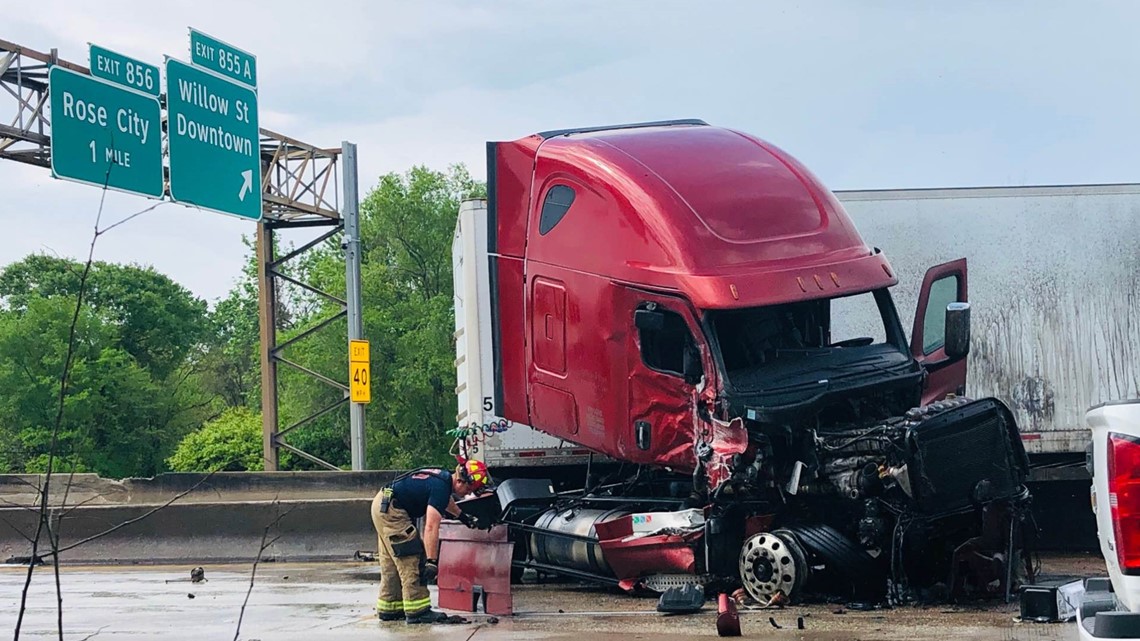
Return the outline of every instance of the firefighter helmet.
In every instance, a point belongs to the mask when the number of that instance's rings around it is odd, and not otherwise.
[[[491,480],[487,466],[482,461],[470,459],[463,462],[458,466],[461,478],[464,481],[469,485],[472,491],[477,491],[490,484]]]

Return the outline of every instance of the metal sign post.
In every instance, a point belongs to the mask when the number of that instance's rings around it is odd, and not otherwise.
[[[343,181],[343,193],[342,218],[344,226],[343,246],[345,251],[346,267],[346,292],[348,336],[350,344],[363,338],[359,220],[359,207],[356,144],[346,141],[342,143],[341,166]],[[354,377],[349,384],[353,391],[350,406],[350,426],[351,464],[354,471],[365,469],[364,403],[370,401],[370,373],[367,361],[362,367],[351,362],[352,358],[350,353],[350,374]],[[357,380],[359,372],[363,372],[364,381]]]

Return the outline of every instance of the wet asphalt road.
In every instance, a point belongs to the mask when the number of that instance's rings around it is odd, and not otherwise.
[[[291,640],[423,638],[466,641],[482,639],[620,639],[624,641],[715,637],[715,602],[709,602],[700,614],[684,616],[665,616],[655,612],[656,600],[567,584],[517,586],[514,597],[515,614],[492,626],[484,615],[468,615],[473,624],[456,626],[408,626],[403,623],[378,623],[373,610],[377,589],[375,565],[356,563],[330,564],[262,564],[241,625],[241,639]],[[206,582],[195,584],[188,581],[192,565],[155,567],[65,567],[61,569],[65,639],[78,641],[87,638],[118,641],[140,639],[233,639],[242,603],[250,584],[249,566],[206,566]],[[892,610],[835,613],[837,606],[815,605],[741,614],[744,638],[900,640],[1076,640],[1075,624],[1037,624],[1017,622],[1017,603],[972,607],[899,608]],[[56,639],[56,597],[51,567],[39,567],[35,572],[21,639]],[[0,565],[0,631],[10,634],[14,630],[26,568]],[[1046,559],[1045,572],[1084,575],[1104,573],[1095,556]],[[804,630],[796,630],[798,617],[803,617]]]

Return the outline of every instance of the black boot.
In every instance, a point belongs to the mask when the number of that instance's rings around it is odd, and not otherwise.
[[[450,616],[444,613],[432,610],[428,608],[414,615],[406,616],[406,624],[460,624],[469,623],[468,619],[458,616]]]
[[[386,612],[378,612],[378,616],[380,620],[386,622],[397,621],[405,618],[404,612],[401,609],[400,611]]]

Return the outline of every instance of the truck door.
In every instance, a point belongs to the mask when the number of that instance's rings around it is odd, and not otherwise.
[[[631,330],[627,335],[627,347],[629,416],[618,444],[633,462],[667,465],[692,464],[694,443],[693,420],[697,387],[713,370],[694,311],[685,299],[630,289],[626,307]]]
[[[962,258],[930,268],[925,275],[917,303],[911,342],[912,355],[924,366],[928,374],[921,399],[924,404],[938,400],[950,393],[964,395],[967,375],[967,358],[965,354],[950,356],[946,349],[946,311],[949,304],[956,302],[968,303],[967,274],[966,258]]]

